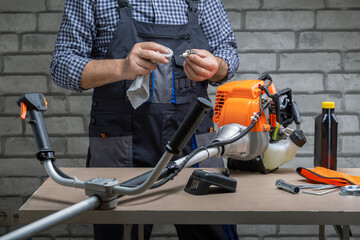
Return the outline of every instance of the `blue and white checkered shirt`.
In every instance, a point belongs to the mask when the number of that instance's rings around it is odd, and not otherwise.
[[[103,59],[114,32],[119,21],[118,6],[118,0],[66,0],[63,18],[53,54],[53,59],[51,65],[51,73],[53,81],[59,86],[76,91],[83,91],[80,85],[82,71],[87,63],[93,59]],[[212,53],[216,56],[221,57],[228,65],[228,73],[226,78],[222,82],[232,78],[238,67],[239,63],[237,48],[234,35],[227,16],[223,6],[221,0],[201,0],[198,6],[199,14],[199,23],[211,48]],[[180,25],[188,22],[187,12],[188,6],[185,0],[130,0],[129,2],[132,6],[133,18],[138,21],[160,24]]]

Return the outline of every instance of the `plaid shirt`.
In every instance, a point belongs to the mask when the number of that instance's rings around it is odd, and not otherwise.
[[[118,6],[117,0],[66,0],[63,18],[53,54],[53,59],[50,67],[53,81],[59,86],[72,90],[80,92],[81,75],[86,64],[93,59],[103,59],[114,32],[119,21]],[[213,55],[220,57],[227,63],[229,67],[227,77],[222,81],[214,84],[218,85],[232,77],[238,68],[239,62],[235,38],[227,16],[221,1],[219,0],[201,0],[198,5],[199,17],[199,23],[211,48]],[[160,24],[179,25],[188,23],[187,13],[189,7],[184,0],[130,0],[129,2],[132,6],[133,18],[138,21]]]

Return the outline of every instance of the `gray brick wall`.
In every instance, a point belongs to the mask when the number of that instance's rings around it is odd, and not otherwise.
[[[360,0],[222,0],[226,9],[236,36],[241,64],[235,80],[253,79],[268,71],[271,74],[278,89],[289,87],[293,89],[294,98],[298,103],[303,116],[302,127],[308,139],[308,143],[300,150],[294,160],[284,165],[284,167],[312,167],[314,117],[321,112],[321,102],[326,100],[335,101],[340,133],[338,155],[338,167],[360,167],[360,43]],[[14,210],[14,226],[0,227],[0,235],[15,229],[19,226],[18,219],[18,209],[45,179],[46,174],[43,168],[34,158],[35,148],[31,129],[19,119],[19,110],[15,102],[20,95],[31,92],[41,92],[45,94],[49,103],[49,109],[44,115],[53,148],[56,150],[59,167],[81,167],[85,165],[87,146],[87,128],[91,98],[91,90],[80,94],[61,89],[53,84],[49,75],[49,67],[52,51],[62,16],[64,0],[0,0],[0,172],[0,207],[8,206]],[[238,225],[241,239],[317,239],[317,229],[313,226],[263,225],[259,226],[247,225]],[[92,225],[60,225],[33,238],[39,240],[92,239]],[[176,239],[175,229],[172,225],[155,226],[152,239]],[[331,226],[326,226],[327,239],[335,239],[335,233]],[[360,226],[352,226],[352,231],[355,238],[360,238]],[[209,92],[214,98],[215,88],[210,88]]]

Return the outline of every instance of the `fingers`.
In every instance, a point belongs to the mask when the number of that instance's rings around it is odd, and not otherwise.
[[[196,65],[211,72],[215,71],[216,73],[218,66],[218,64],[214,56],[209,52],[205,50],[197,50],[197,54],[193,54],[189,55],[188,60],[190,60],[192,65]]]
[[[189,79],[193,80],[194,81],[203,81],[207,79],[210,79],[217,71],[219,67],[219,65],[215,57],[209,52],[205,50],[195,50],[198,52],[195,54],[191,54],[185,59],[184,66],[184,70]]]
[[[134,48],[138,48],[138,57],[150,60],[154,62],[166,64],[170,61],[162,54],[168,54],[170,50],[166,47],[162,45],[158,44],[154,42],[143,42],[135,45]]]
[[[207,78],[199,74],[194,70],[193,66],[188,63],[187,62],[186,60],[184,63],[184,71],[186,75],[190,80],[197,81],[203,81],[207,79]]]

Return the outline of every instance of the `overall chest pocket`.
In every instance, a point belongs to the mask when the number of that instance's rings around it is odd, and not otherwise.
[[[204,96],[200,95],[198,95],[199,91],[197,91],[197,87],[198,88],[204,87],[199,83],[195,82],[188,79],[184,71],[183,67],[185,59],[178,56],[181,54],[174,54],[173,61],[173,86],[175,95],[176,103],[179,104],[187,103],[191,102],[195,102],[197,97]],[[182,54],[185,50],[181,52]]]

